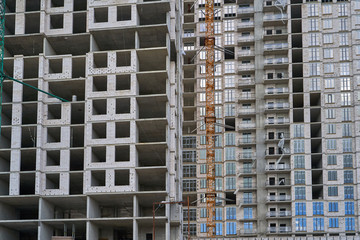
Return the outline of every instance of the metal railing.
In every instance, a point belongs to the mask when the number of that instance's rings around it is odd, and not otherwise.
[[[267,201],[291,201],[291,196],[289,195],[280,195],[276,196],[267,196]]]
[[[289,108],[290,104],[289,106],[289,103],[285,102],[283,103],[268,103],[266,104],[266,108],[267,110],[278,109],[285,109]]]
[[[275,124],[286,124],[290,123],[290,122],[289,118],[281,118],[279,119],[267,119],[265,120],[265,124],[270,124],[268,125]]]
[[[272,43],[270,44],[264,44],[264,49],[267,50],[276,50],[287,49],[289,45],[287,44],[289,43]]]
[[[279,180],[274,180],[276,181],[268,180],[266,182],[266,186],[287,186],[291,185],[291,183],[290,179],[283,179]]]
[[[289,88],[285,87],[282,87],[278,88],[269,88],[265,89],[265,94],[278,94],[289,93]]]
[[[268,212],[267,212],[266,216],[269,217],[284,217],[291,216],[291,211],[270,211]]]
[[[272,64],[282,64],[290,62],[288,61],[290,60],[286,57],[283,57],[279,58],[271,58],[265,59],[264,63],[267,64],[271,65]]]
[[[288,170],[290,169],[290,165],[286,164],[268,164],[270,165],[266,165],[265,169],[266,171],[279,170]]]
[[[268,232],[271,233],[286,233],[291,232],[291,227],[285,226],[287,227],[268,227]]]

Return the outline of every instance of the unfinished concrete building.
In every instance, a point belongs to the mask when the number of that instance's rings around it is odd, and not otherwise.
[[[215,210],[216,234],[218,238],[251,239],[359,239],[359,182],[359,139],[360,39],[360,0],[215,0],[215,41],[218,48],[215,53],[215,114],[219,124],[216,129],[215,172],[215,188],[218,196]],[[205,31],[204,0],[184,0],[184,71],[183,194],[190,197],[193,204],[190,209],[190,233],[195,237],[206,237],[206,161],[204,116],[205,112],[205,58],[204,43]],[[187,208],[183,217],[187,221]],[[184,234],[188,224],[184,221]]]
[[[48,240],[55,236],[62,236],[68,239],[85,240],[152,239],[152,202],[182,201],[179,182],[181,123],[180,81],[181,77],[179,51],[181,40],[178,32],[181,28],[179,1],[124,0],[7,0],[5,51],[4,70],[8,75],[68,100],[64,102],[9,80],[4,81],[0,147],[0,238],[8,240]],[[180,239],[181,205],[165,205],[156,210],[156,236],[160,239]]]

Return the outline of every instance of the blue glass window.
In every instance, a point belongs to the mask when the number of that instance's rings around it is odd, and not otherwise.
[[[295,203],[295,215],[306,215],[306,203]]]
[[[354,215],[354,202],[345,202],[345,215]]]
[[[244,208],[244,219],[252,219],[253,217],[252,212],[252,208]]]
[[[235,235],[236,233],[236,222],[227,222],[226,225],[226,235]]]
[[[296,227],[296,231],[306,231],[306,218],[297,218],[295,219]]]
[[[236,218],[236,208],[234,207],[228,207],[230,208],[226,208],[226,219],[229,220],[233,220],[231,219],[235,220]]]
[[[316,231],[324,231],[324,218],[314,218],[313,221],[313,230]]]
[[[346,186],[345,185],[344,190],[345,199],[354,199],[354,190],[353,186]]]
[[[200,229],[201,233],[203,233],[207,232],[207,230],[206,223],[201,223],[200,225]]]
[[[354,231],[355,229],[355,218],[345,218],[345,230],[348,231]]]
[[[329,218],[329,228],[338,228],[339,226],[338,222],[338,218]]]
[[[338,203],[336,202],[329,202],[329,212],[338,212]]]
[[[223,224],[221,223],[216,223],[215,227],[215,231],[216,235],[223,235]]]
[[[323,215],[324,213],[324,206],[323,202],[313,202],[313,215]]]

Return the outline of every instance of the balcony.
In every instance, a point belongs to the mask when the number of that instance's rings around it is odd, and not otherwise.
[[[256,154],[251,152],[240,152],[238,156],[239,160],[245,160],[256,159]]]
[[[281,82],[283,83],[288,80],[289,77],[287,73],[280,72],[278,73],[273,73],[265,74],[264,78],[266,83],[281,83]]]
[[[257,185],[255,183],[243,182],[244,183],[240,183],[239,190],[246,190],[257,189]]]
[[[291,182],[290,179],[281,179],[277,180],[267,180],[265,184],[266,187],[289,187],[291,186]]]
[[[255,85],[255,82],[253,78],[240,78],[238,84],[239,89],[241,87],[247,87],[253,85]]]
[[[269,58],[265,59],[264,64],[267,65],[274,65],[287,64],[289,63],[289,59],[286,57],[282,57],[278,58]]]
[[[256,143],[256,139],[255,136],[244,136],[246,137],[241,137],[238,141],[238,145],[247,145],[254,144]]]
[[[285,171],[290,170],[290,165],[288,164],[268,164],[270,165],[266,165],[265,170],[268,171]]]
[[[268,102],[265,107],[265,110],[288,110],[290,105],[289,104],[288,102],[280,102],[276,103],[272,102]]]
[[[244,43],[254,42],[254,35],[246,35],[244,36],[238,36],[238,42],[239,44]]]
[[[186,38],[195,37],[195,30],[193,29],[185,29],[183,34],[183,38]]]
[[[256,127],[256,124],[254,123],[240,123],[240,125],[238,129],[238,131],[247,131],[253,129],[257,128]]]
[[[239,200],[240,205],[250,205],[258,203],[256,202],[256,198],[244,198]]]
[[[241,229],[240,232],[240,234],[245,235],[256,235],[257,234],[257,230],[255,229]]]
[[[265,94],[269,96],[266,97],[275,97],[280,95],[284,96],[288,96],[289,90],[289,88],[285,87],[281,87],[279,88],[269,88],[265,89]]]
[[[252,50],[241,50],[239,51],[238,52],[238,57],[241,58],[246,57],[250,57],[255,56],[255,52]]]
[[[267,125],[267,127],[270,127],[274,125],[280,125],[289,124],[290,122],[289,118],[276,118],[278,119],[272,118],[267,118],[265,121],[265,125]]]
[[[283,24],[284,21],[287,21],[287,13],[285,12],[282,14],[268,14],[264,15],[263,19],[264,21],[264,26],[269,26],[269,25],[273,26],[275,23],[273,22],[278,22]]]
[[[238,10],[238,14],[243,14],[241,15],[248,14],[254,14],[254,7],[239,7]]]
[[[269,211],[268,213],[267,211],[266,217],[287,217],[291,216],[291,211]]]
[[[272,51],[279,50],[288,49],[288,43],[273,43],[269,44],[264,44],[264,50],[267,51]]]
[[[239,64],[238,66],[238,70],[239,72],[243,72],[254,71],[255,67],[254,64]]]
[[[238,177],[246,175],[252,175],[256,174],[256,169],[254,168],[243,168],[239,170],[239,172]]]
[[[238,21],[237,27],[239,27],[237,28],[243,30],[245,29],[254,28],[254,22],[252,21],[246,21],[244,22]]]
[[[286,202],[291,201],[291,196],[289,195],[281,195],[275,196],[269,195],[271,196],[267,196],[267,202]]]
[[[243,92],[241,93],[240,94],[240,95],[238,99],[240,101],[256,100],[255,99],[255,93],[249,92]]]
[[[290,233],[291,231],[291,227],[285,226],[287,227],[268,227],[268,233]]]
[[[264,32],[264,40],[273,40],[271,41],[280,40],[287,40],[288,34],[288,32],[286,28],[277,28],[275,29],[265,29]]]
[[[186,51],[194,51],[195,49],[195,44],[193,43],[191,44],[187,43],[185,44],[184,45],[183,50]]]
[[[289,148],[290,150],[289,146],[284,146],[284,150],[283,152],[280,148],[276,148],[270,149],[272,148],[266,149],[265,153],[265,157],[273,156],[278,157],[281,155],[289,155],[290,153]]]
[[[282,139],[283,138],[286,142],[286,140],[290,140],[289,139],[290,134],[287,132],[273,132],[273,135],[271,136],[268,135],[270,134],[267,134],[266,139],[266,141],[278,141]]]

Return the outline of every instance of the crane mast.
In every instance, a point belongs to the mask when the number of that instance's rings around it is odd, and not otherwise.
[[[215,204],[216,193],[215,192],[215,162],[214,164],[215,156],[215,124],[216,120],[215,116],[214,93],[214,58],[215,52],[214,48],[215,44],[214,29],[214,0],[205,0],[205,13],[206,33],[205,38],[206,60],[206,113],[205,117],[206,131],[206,157],[207,173],[206,178],[207,186],[206,195],[207,221],[207,237],[214,237],[215,224],[214,220]]]

